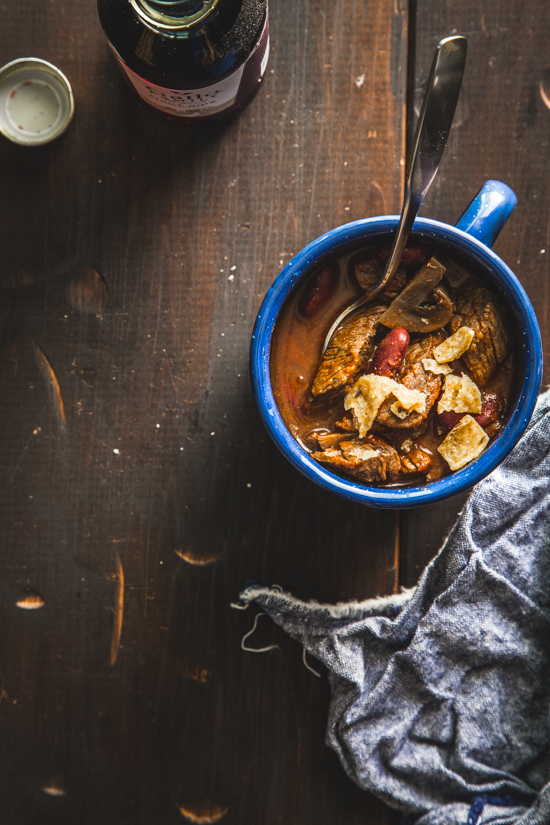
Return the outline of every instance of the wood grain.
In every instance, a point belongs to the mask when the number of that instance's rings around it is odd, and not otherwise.
[[[315,0],[271,2],[272,52],[262,90],[242,116],[224,128],[178,128],[153,115],[132,97],[118,75],[99,28],[93,3],[1,2],[1,62],[32,53],[50,60],[67,74],[75,90],[76,117],[68,133],[54,145],[29,151],[0,140],[1,295],[0,499],[2,640],[0,672],[0,811],[11,823],[182,823],[385,823],[386,808],[352,784],[323,742],[329,691],[303,664],[302,651],[267,620],[260,621],[247,645],[277,648],[258,655],[241,650],[241,639],[253,626],[254,612],[230,609],[246,579],[279,584],[301,597],[330,601],[361,598],[412,584],[437,549],[465,498],[401,514],[363,509],[335,499],[302,479],[269,442],[254,407],[247,379],[249,334],[262,297],[280,268],[312,238],[347,220],[399,210],[409,80],[409,124],[439,38],[457,32],[469,37],[468,65],[456,125],[423,214],[454,223],[486,178],[501,178],[515,189],[520,203],[494,248],[516,271],[534,303],[548,351],[548,142],[550,67],[545,40],[550,12],[542,0],[477,5],[470,0],[415,0],[411,21],[405,3]]]
[[[407,8],[403,0],[310,0],[271,3],[272,52],[262,89],[243,115],[224,128],[179,128],[148,111],[126,89],[103,40],[93,2],[47,3],[0,1],[2,63],[30,53],[50,60],[69,76],[77,101],[75,119],[66,135],[52,146],[28,150],[0,140],[1,293],[0,430],[2,661],[0,668],[0,757],[5,782],[0,785],[1,816],[21,823],[169,823],[219,821],[232,825],[290,822],[384,823],[386,808],[353,785],[323,742],[329,696],[325,685],[304,667],[301,650],[268,622],[260,623],[250,645],[280,647],[255,656],[239,646],[255,616],[230,609],[246,579],[280,584],[300,597],[335,601],[393,591],[398,587],[398,516],[337,501],[299,476],[270,443],[258,418],[248,384],[248,349],[252,325],[263,295],[282,266],[309,241],[339,223],[400,208],[405,127]],[[33,592],[44,602],[39,610],[16,606]]]
[[[453,0],[435,3],[430,0],[416,0],[415,70],[411,81],[417,106],[436,44],[444,35],[461,34],[468,38],[468,57],[457,115],[439,172],[420,213],[454,224],[487,178],[504,181],[517,193],[518,205],[493,248],[513,270],[526,290],[535,308],[541,330],[546,364],[543,385],[548,385],[550,266],[550,194],[548,166],[550,113],[545,95],[550,74],[550,58],[546,41],[550,15],[548,4],[533,0],[520,5],[509,1],[490,4]],[[465,496],[459,496],[441,504],[407,513],[403,519],[402,552],[402,582],[409,586],[415,583],[421,570],[437,551],[465,500]]]

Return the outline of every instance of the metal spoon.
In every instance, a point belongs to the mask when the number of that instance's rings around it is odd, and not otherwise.
[[[323,349],[324,353],[335,331],[347,316],[368,302],[383,290],[395,273],[400,262],[406,243],[419,209],[438,169],[453,121],[462,81],[466,57],[467,41],[463,36],[454,36],[443,39],[436,48],[415,133],[414,141],[405,176],[405,195],[400,220],[383,276],[380,281],[341,313],[332,325],[325,339]]]

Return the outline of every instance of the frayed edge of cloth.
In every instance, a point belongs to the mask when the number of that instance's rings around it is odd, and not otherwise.
[[[332,617],[337,619],[358,616],[371,612],[378,613],[388,608],[403,605],[411,599],[417,587],[402,589],[400,593],[389,596],[381,596],[361,601],[354,600],[332,604],[321,603],[315,600],[303,601],[286,592],[274,588],[254,586],[250,586],[241,592],[238,603],[232,606],[242,609],[247,607],[249,603],[261,596],[274,597],[278,599],[283,599],[289,604],[295,607],[305,608],[309,610],[324,611]]]

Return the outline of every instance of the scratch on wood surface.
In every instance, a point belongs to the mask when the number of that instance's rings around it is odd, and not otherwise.
[[[182,666],[182,674],[184,678],[187,678],[204,683],[210,678],[212,671],[207,668],[201,668],[197,665],[193,669],[183,668]]]
[[[171,385],[174,396],[178,400],[178,395],[176,386],[169,363],[167,361],[163,361],[162,375],[161,380],[161,386],[164,386],[165,380],[168,379]]]
[[[550,96],[548,92],[546,91],[545,86],[543,81],[541,81],[539,87],[541,97],[544,104],[550,109]]]
[[[366,203],[365,214],[369,216],[383,215],[387,214],[385,198],[382,188],[376,181],[373,181],[369,187],[366,196]]]
[[[124,596],[124,573],[123,568],[119,554],[117,552],[116,557],[117,565],[116,580],[117,586],[116,590],[114,615],[110,655],[110,665],[113,666],[116,664],[120,642],[123,620]]]
[[[220,553],[215,555],[204,557],[197,554],[191,549],[184,550],[181,548],[176,549],[176,554],[189,564],[202,566],[214,563],[222,557],[226,551],[225,546]]]
[[[63,783],[60,778],[52,778],[42,785],[41,790],[46,794],[53,797],[61,797],[66,795],[67,793]]]
[[[100,317],[108,298],[108,290],[105,282],[100,273],[96,271],[93,267],[87,265],[81,269],[81,273],[70,281],[67,288],[67,296],[70,302],[75,309],[84,314],[94,314]]]
[[[220,821],[228,811],[228,807],[223,807],[208,803],[194,808],[189,808],[179,805],[179,809],[184,818],[191,822],[207,825]]]
[[[46,381],[56,416],[61,427],[65,430],[66,424],[66,419],[63,400],[58,380],[54,371],[48,359],[38,345],[34,345],[39,368]]]
[[[394,556],[394,566],[392,571],[393,577],[393,582],[392,593],[396,594],[400,591],[399,570],[400,564],[401,532],[401,519],[399,511],[396,512]]]
[[[36,592],[30,591],[25,592],[16,603],[16,606],[23,609],[30,610],[39,609],[45,605],[45,600]]]

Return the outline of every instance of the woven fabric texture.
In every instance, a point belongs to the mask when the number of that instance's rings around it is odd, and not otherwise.
[[[484,804],[477,825],[550,825],[550,390],[541,396],[530,424],[520,443],[500,467],[475,487],[455,526],[436,558],[426,568],[416,588],[399,596],[330,606],[300,601],[278,589],[249,584],[241,594],[241,605],[254,602],[330,671],[331,696],[326,743],[336,751],[346,772],[354,781],[405,814],[415,817],[418,825],[462,825],[467,822],[473,799],[483,796],[512,800],[505,804]]]

